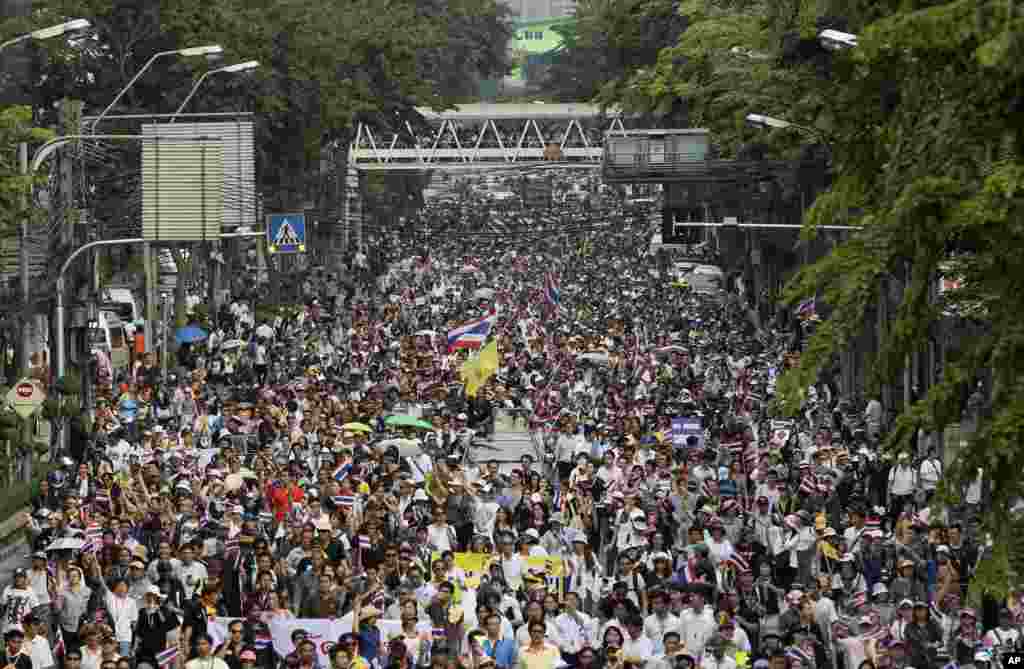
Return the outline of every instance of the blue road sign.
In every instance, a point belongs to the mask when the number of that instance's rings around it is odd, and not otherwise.
[[[268,252],[273,253],[300,253],[306,251],[306,226],[304,214],[298,213],[296,214],[273,214],[268,216],[267,227],[267,236]]]

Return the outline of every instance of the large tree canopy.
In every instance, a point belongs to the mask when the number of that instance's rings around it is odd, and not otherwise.
[[[677,3],[669,0],[579,0],[574,21],[553,28],[562,38],[562,45],[554,55],[543,82],[543,89],[546,94],[559,101],[595,101],[618,105],[631,96],[631,77],[635,72],[655,65],[662,48],[674,45],[685,27],[686,17],[677,11]],[[669,114],[674,110],[670,105],[660,113]]]
[[[505,7],[494,0],[463,0],[441,3],[430,0],[357,0],[340,4],[305,0],[225,0],[214,3],[185,0],[43,0],[34,3],[33,26],[52,24],[71,16],[88,18],[95,25],[90,37],[71,44],[48,44],[50,56],[25,85],[37,93],[37,107],[46,109],[62,97],[85,100],[87,114],[99,112],[155,52],[205,44],[221,44],[226,51],[218,64],[257,59],[262,67],[244,77],[220,77],[207,83],[188,111],[255,111],[258,115],[259,182],[267,208],[302,206],[316,181],[322,147],[346,144],[356,120],[402,128],[406,120],[416,121],[415,106],[443,108],[466,94],[471,81],[508,70],[505,48],[512,32]],[[179,105],[205,63],[167,57],[158,61],[119,104],[118,113],[169,113]]]
[[[639,111],[685,105],[692,126],[708,127],[723,157],[738,156],[754,140],[765,157],[796,157],[808,142],[828,147],[833,182],[804,215],[806,237],[826,223],[864,226],[819,261],[802,269],[786,288],[790,304],[815,295],[828,306],[827,315],[805,346],[799,368],[784,376],[778,386],[782,405],[792,412],[804,401],[806,388],[864,328],[879,302],[896,303],[872,366],[871,391],[900,377],[909,354],[924,350],[957,323],[970,322],[974,336],[956,338],[937,383],[903,410],[886,448],[906,451],[918,429],[939,431],[961,418],[966,399],[980,378],[991,377],[990,402],[969,445],[946,474],[948,500],[983,470],[992,493],[984,520],[993,547],[972,587],[973,595],[1006,591],[1009,571],[1024,575],[1024,552],[1016,550],[1024,533],[1020,521],[1007,522],[1006,510],[1024,494],[1024,449],[1024,322],[1024,274],[1017,270],[1024,246],[1024,11],[1003,0],[830,0],[813,4],[798,0],[685,0],[676,6],[687,27],[676,42],[661,49],[654,64],[632,63],[598,99]],[[823,49],[816,36],[825,27],[859,34],[858,47],[838,53]],[[746,127],[744,117],[753,112],[789,120],[796,126],[767,132]],[[956,278],[959,287],[936,297],[939,277]]]

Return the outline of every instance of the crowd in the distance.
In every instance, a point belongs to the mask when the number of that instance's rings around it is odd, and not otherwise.
[[[955,506],[928,508],[944,469],[931,435],[921,434],[917,453],[881,455],[886,409],[875,399],[841,398],[835,378],[823,375],[795,420],[770,414],[776,380],[813,324],[785,314],[759,329],[735,293],[693,290],[667,271],[674,260],[649,253],[649,214],[606,196],[589,218],[604,225],[559,227],[559,215],[577,216],[571,203],[549,210],[545,218],[508,211],[499,235],[472,235],[482,222],[461,223],[459,205],[424,220],[432,246],[401,237],[391,247],[405,250],[376,281],[356,282],[312,270],[302,286],[305,302],[272,314],[261,306],[262,287],[239,293],[204,325],[210,336],[179,351],[177,368],[165,379],[152,356],[103,391],[92,435],[72,443],[65,465],[43,484],[27,519],[36,551],[0,595],[5,651],[0,667],[98,669],[173,666],[201,669],[296,667],[303,669],[554,669],[689,669],[884,669],[985,666],[1020,644],[1024,609],[1019,587],[1009,599],[970,607],[966,595],[987,547],[974,521],[986,494],[982,473]],[[467,397],[458,375],[467,351],[450,347],[449,331],[492,312],[499,367],[474,397]],[[526,417],[536,440],[533,454],[509,464],[485,442],[507,412]]]

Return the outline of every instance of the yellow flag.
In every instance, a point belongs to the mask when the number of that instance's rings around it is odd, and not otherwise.
[[[479,356],[472,356],[463,363],[460,369],[460,376],[466,388],[467,395],[471,396],[475,396],[477,390],[482,383],[480,379],[482,372]]]
[[[466,387],[467,396],[475,397],[479,390],[497,371],[499,367],[499,359],[496,339],[492,339],[481,351],[479,355],[466,361],[461,368],[461,375]]]
[[[480,354],[480,364],[485,380],[497,373],[500,365],[498,352],[497,339],[492,339],[490,343],[484,347]]]

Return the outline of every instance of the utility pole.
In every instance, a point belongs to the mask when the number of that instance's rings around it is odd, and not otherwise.
[[[169,324],[169,297],[166,293],[161,296],[161,319],[161,332],[162,336],[161,347],[161,379],[166,381],[168,370],[168,349],[169,343],[168,336],[170,327]]]
[[[20,230],[21,241],[19,251],[21,294],[23,307],[21,316],[18,359],[16,372],[19,376],[28,369],[29,365],[32,313],[30,295],[29,262],[30,262],[28,237],[31,200],[30,194],[26,194],[23,198],[23,212]],[[28,146],[26,142],[21,142],[18,147],[19,171],[22,176],[28,176]]]
[[[154,351],[153,332],[153,323],[155,319],[154,290],[154,268],[152,248],[151,242],[143,242],[143,256],[145,283],[145,298],[144,303],[145,307],[144,320],[144,347],[147,354]]]

